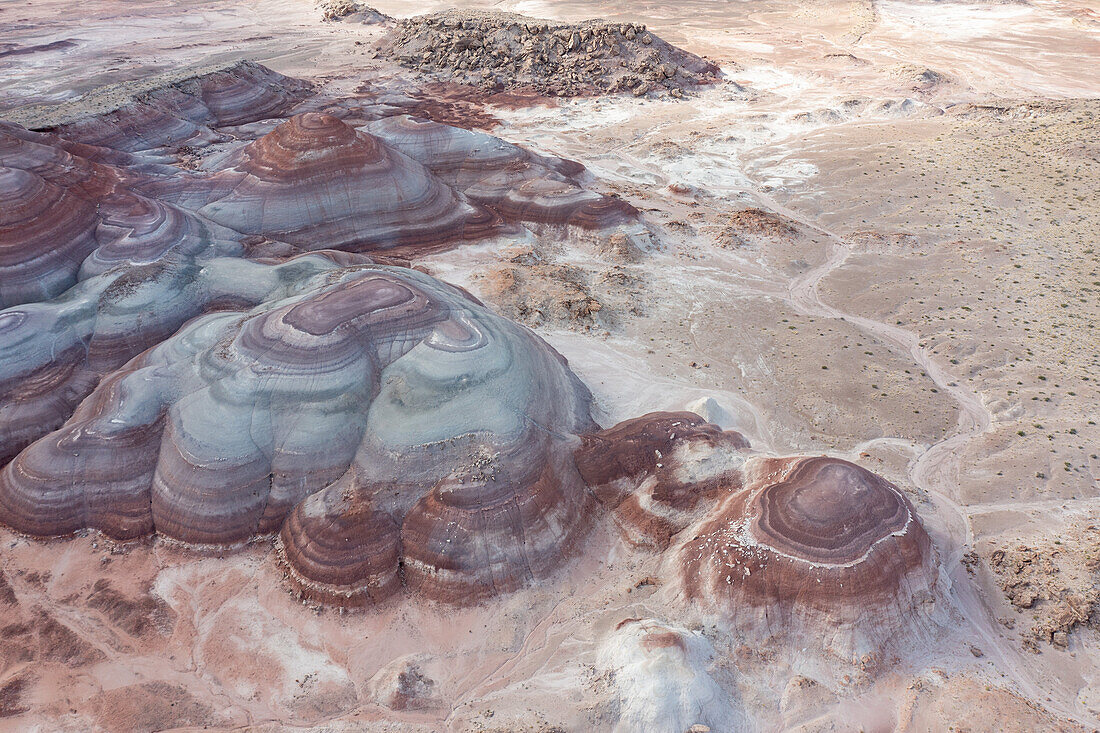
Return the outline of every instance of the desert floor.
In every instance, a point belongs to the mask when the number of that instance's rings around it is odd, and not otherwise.
[[[734,668],[741,702],[761,730],[1093,730],[1100,719],[1100,400],[1100,19],[1086,0],[983,3],[876,0],[638,3],[506,1],[458,3],[571,21],[597,16],[645,23],[663,38],[720,63],[726,79],[683,100],[613,97],[489,110],[498,137],[585,163],[600,190],[616,193],[645,212],[653,231],[652,247],[610,263],[587,249],[546,245],[536,238],[456,249],[425,261],[432,274],[467,288],[547,338],[595,393],[603,424],[658,409],[693,409],[777,454],[824,453],[854,460],[901,485],[917,505],[953,586],[960,625],[919,663],[826,679],[827,694],[791,712],[789,684],[799,660],[743,647],[715,630],[716,653]],[[530,588],[483,606],[459,610],[405,602],[349,614],[302,606],[284,590],[267,542],[224,557],[204,557],[159,541],[119,549],[95,537],[44,543],[0,533],[0,564],[18,601],[1,643],[27,649],[0,682],[0,730],[126,730],[180,727],[346,730],[605,730],[597,639],[622,618],[647,615],[702,628],[707,618],[668,618],[662,556],[631,548],[606,527],[554,587]],[[72,4],[45,0],[0,6],[4,42],[41,50],[0,57],[0,114],[26,104],[62,101],[90,88],[194,63],[248,57],[288,75],[320,81],[334,97],[362,85],[409,87],[416,77],[370,51],[379,27],[325,22],[311,2],[87,2],[75,24]],[[434,682],[439,704],[398,714],[375,703],[372,680],[411,657]],[[381,0],[378,9],[401,17],[454,4]],[[599,304],[582,312],[562,304],[579,298]]]

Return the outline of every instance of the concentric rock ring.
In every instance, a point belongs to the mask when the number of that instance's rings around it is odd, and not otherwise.
[[[79,275],[81,279],[101,274],[120,265],[147,265],[159,262],[178,262],[190,259],[209,259],[220,256],[238,255],[243,252],[239,235],[225,228],[204,220],[175,206],[141,196],[133,196],[125,203],[103,213],[98,231],[99,245],[83,263]]]
[[[96,247],[95,231],[97,220],[95,204],[24,170],[0,167],[0,307],[46,299],[73,285],[82,260]]]
[[[836,459],[813,458],[799,461],[783,480],[765,488],[752,498],[749,513],[753,516],[750,532],[758,541],[781,553],[814,563],[840,565],[860,561],[878,541],[904,530],[912,520],[912,512],[903,495],[885,480],[856,465]]]

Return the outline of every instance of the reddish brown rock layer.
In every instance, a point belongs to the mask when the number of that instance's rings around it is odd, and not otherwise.
[[[401,514],[394,514],[395,497],[418,490],[406,483],[370,483],[367,476],[349,476],[294,508],[279,536],[294,579],[307,596],[353,604],[378,602],[404,587],[424,597],[455,604],[476,602],[549,576],[565,558],[577,553],[594,517],[595,503],[557,440],[531,432],[495,455],[476,441],[460,440],[454,447],[485,462],[474,475],[447,476]]]
[[[666,548],[672,536],[692,522],[692,512],[701,502],[713,501],[741,487],[740,466],[750,445],[739,433],[722,430],[690,412],[652,413],[622,422],[609,429],[583,435],[575,457],[577,468],[587,484],[591,485],[603,504],[613,508],[628,538],[635,543]]]
[[[800,460],[782,481],[766,488],[752,500],[752,530],[755,537],[777,550],[808,561],[840,564],[858,561],[883,537],[905,531],[913,518],[911,506],[902,494],[887,481],[859,467],[837,459],[816,458]],[[913,528],[914,535],[924,536],[923,529]],[[925,544],[918,539],[917,545]]]

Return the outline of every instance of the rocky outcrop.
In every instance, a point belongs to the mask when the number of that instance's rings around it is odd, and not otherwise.
[[[575,435],[590,428],[587,392],[556,354],[533,335],[498,318],[456,292],[444,298],[436,286],[404,307],[423,324],[394,330],[401,349],[408,352],[383,370],[351,469],[323,491],[310,496],[293,510],[280,536],[293,576],[307,593],[358,601],[378,600],[404,586],[426,597],[464,603],[518,587],[533,578],[545,577],[576,545],[591,518],[592,500],[571,461]],[[428,277],[419,277],[416,286],[427,290]]]
[[[382,668],[370,679],[368,686],[375,703],[392,710],[418,710],[441,706],[443,701],[437,696],[436,682],[427,675],[422,668],[422,663],[427,661],[426,655],[409,655],[394,660]]]
[[[446,79],[494,90],[531,87],[548,96],[576,96],[621,92],[642,96],[659,90],[682,97],[683,90],[718,80],[718,66],[669,44],[647,30],[644,25],[593,20],[578,24],[566,24],[507,13],[453,10],[400,21],[381,47],[405,66]]]
[[[1032,619],[1032,627],[1023,634],[1024,646],[1034,651],[1040,651],[1039,642],[1046,642],[1060,648],[1068,648],[1075,630],[1100,625],[1100,559],[1096,555],[1096,549],[1100,544],[1100,528],[1090,522],[1069,522],[1054,533],[1030,537],[1026,543],[1014,543],[993,550],[988,558],[988,564],[1007,600],[1017,611]]]
[[[130,162],[129,157],[91,146],[65,144],[55,137],[31,132],[16,125],[0,122],[0,291],[0,308],[53,297],[75,283],[82,263],[101,243],[111,239],[111,233],[98,231],[105,216],[134,205],[135,197],[127,186],[141,177],[122,168],[98,161]]]
[[[0,308],[52,299],[80,281],[118,267],[241,254],[289,256],[305,251],[334,248],[355,251],[399,250],[402,255],[416,254],[499,233],[506,222],[602,230],[625,225],[642,229],[637,210],[620,200],[585,188],[585,169],[578,163],[536,154],[488,135],[406,117],[382,120],[359,132],[332,116],[311,113],[293,117],[250,143],[242,142],[215,156],[203,172],[180,171],[142,153],[156,148],[177,158],[220,137],[217,129],[283,113],[309,91],[309,86],[254,64],[243,63],[189,74],[179,73],[91,92],[77,100],[50,108],[25,108],[12,114],[25,123],[75,136],[77,140],[0,121],[0,196]]]
[[[368,25],[389,22],[392,18],[367,5],[351,0],[323,0],[319,4],[324,21],[335,21],[356,22]]]
[[[255,140],[230,146],[205,172],[186,172],[127,150],[188,141],[150,116],[202,103],[194,118],[213,125],[281,111],[307,87],[255,65],[240,64],[197,74],[180,74],[98,91],[47,111],[21,110],[17,117],[82,135],[103,122],[116,133],[87,136],[122,149],[94,145],[0,121],[0,379],[0,464],[66,421],[101,378],[171,335],[189,319],[217,310],[250,308],[287,292],[317,272],[354,262],[334,253],[290,260],[277,267],[246,262],[241,256],[289,258],[320,247],[416,254],[493,234],[520,222],[602,227],[637,221],[637,211],[585,189],[583,165],[535,154],[491,136],[401,117],[377,128],[386,138],[355,130],[331,115],[296,115]],[[557,197],[523,193],[525,185],[542,182],[559,188]]]

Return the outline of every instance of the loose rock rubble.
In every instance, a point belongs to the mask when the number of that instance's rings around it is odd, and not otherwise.
[[[593,20],[577,24],[566,24],[529,18],[511,13],[458,11],[454,10],[402,20],[381,47],[393,55],[402,65],[449,80],[497,90],[531,86],[544,95],[569,97],[628,91],[638,96],[664,91],[675,97],[683,96],[685,89],[716,81],[720,72],[716,65],[665,42],[647,30],[644,25]]]
[[[1100,530],[1094,525],[1066,533],[1061,539],[1039,543],[1034,547],[1025,544],[995,550],[988,560],[1007,599],[1019,612],[1028,612],[1035,618],[1030,633],[1024,642],[1026,646],[1038,652],[1037,642],[1044,641],[1061,648],[1069,646],[1069,635],[1080,626],[1095,626],[1100,606],[1100,558],[1095,549]]]
[[[477,293],[507,317],[533,327],[557,326],[573,330],[601,332],[626,318],[637,315],[641,312],[637,303],[641,285],[630,264],[643,257],[635,241],[622,232],[614,232],[609,237],[598,237],[593,249],[607,266],[598,268],[586,268],[563,262],[552,247],[520,245],[504,249],[501,263],[488,266],[473,277],[473,286]]]
[[[365,24],[379,24],[393,19],[369,6],[350,0],[323,0],[319,4],[324,21],[355,21]]]
[[[599,325],[602,320],[600,313],[604,306],[593,293],[582,268],[544,261],[540,254],[529,248],[520,248],[506,253],[506,262],[488,268],[476,278],[483,295],[509,317],[532,326],[557,325],[588,330]]]
[[[704,228],[711,232],[719,246],[728,249],[735,249],[743,247],[762,239],[790,239],[799,233],[798,228],[787,219],[776,214],[756,208],[748,208],[716,216],[717,225]]]

